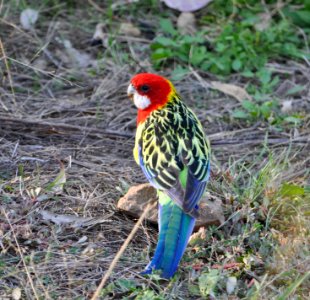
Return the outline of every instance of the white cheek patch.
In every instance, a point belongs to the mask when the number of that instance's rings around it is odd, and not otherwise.
[[[133,99],[134,101],[135,106],[139,109],[143,109],[142,110],[148,107],[151,103],[150,99],[146,96],[141,95],[136,92],[134,95]]]

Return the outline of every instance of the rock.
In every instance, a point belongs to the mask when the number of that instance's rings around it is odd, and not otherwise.
[[[177,21],[177,26],[179,30],[182,34],[191,34],[195,33],[196,29],[195,27],[196,21],[194,14],[189,12],[184,12],[180,14]]]
[[[118,209],[131,216],[137,218],[139,218],[145,208],[147,203],[151,200],[157,199],[157,194],[155,189],[151,185],[147,183],[148,184],[141,184],[130,188],[126,195],[119,199],[117,206]],[[221,205],[221,201],[219,200],[212,201],[208,199],[207,200],[204,194],[200,203],[200,215],[196,222],[195,230],[197,230],[201,227],[212,225],[218,225],[224,222],[224,217]],[[146,219],[153,224],[157,224],[157,208],[150,212]]]
[[[121,210],[125,213],[129,215],[134,217],[139,218],[145,208],[147,203],[153,199],[155,201],[157,198],[157,192],[150,184],[146,183],[131,187],[126,194],[121,198],[119,200],[117,204],[117,208]],[[147,217],[147,220],[152,223],[157,223],[157,207],[156,210],[150,211]]]
[[[127,36],[138,37],[142,34],[141,33],[140,29],[136,27],[131,23],[121,23],[119,31],[120,31],[120,33]]]
[[[199,229],[197,228],[213,225],[219,225],[223,223],[225,219],[224,216],[221,204],[222,204],[220,200],[219,199],[213,200],[208,200],[204,194],[199,205],[200,209],[200,211],[199,209],[200,215],[196,221],[195,230]]]

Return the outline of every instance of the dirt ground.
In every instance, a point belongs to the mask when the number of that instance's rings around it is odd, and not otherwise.
[[[0,25],[0,202],[1,208],[0,231],[0,299],[89,299],[114,257],[137,221],[116,210],[117,201],[133,185],[147,181],[132,157],[136,119],[136,110],[127,98],[126,89],[131,76],[142,71],[156,72],[147,61],[147,50],[152,40],[145,35],[138,38],[115,34],[109,48],[90,46],[90,40],[102,13],[88,1],[86,10],[78,6],[73,14],[65,5],[48,10],[43,4],[35,30],[24,30],[19,23],[20,9],[11,3],[3,3]],[[282,64],[271,62],[270,67],[285,80],[306,85],[305,90],[293,100],[297,110],[303,111],[305,117],[299,127],[284,127],[281,131],[259,120],[253,123],[236,121],[230,117],[230,112],[240,105],[240,101],[229,95],[210,88],[210,82],[216,80],[212,75],[193,70],[175,84],[184,101],[194,110],[203,125],[212,145],[212,175],[208,189],[209,197],[222,200],[226,223],[201,230],[204,237],[189,246],[176,278],[170,282],[160,281],[157,277],[145,278],[139,275],[153,253],[157,235],[157,228],[144,222],[111,275],[108,286],[101,293],[103,299],[210,299],[246,299],[251,289],[251,299],[270,299],[282,293],[309,270],[308,217],[302,213],[310,208],[306,200],[300,205],[289,197],[279,197],[277,192],[287,183],[306,186],[309,174],[309,95],[310,68],[307,64],[288,61]],[[218,297],[198,295],[203,273],[211,274],[215,270],[218,277]],[[309,292],[306,281],[296,287],[292,287],[291,299],[306,299]],[[238,277],[238,292],[228,296],[225,286],[227,278]],[[243,80],[237,74],[229,77],[227,83],[244,86]],[[80,61],[70,55],[77,48]],[[169,77],[172,69],[165,69],[161,74]],[[125,62],[124,53],[135,58]],[[71,41],[73,48],[68,47],[65,41]],[[80,60],[83,55],[88,63]]]

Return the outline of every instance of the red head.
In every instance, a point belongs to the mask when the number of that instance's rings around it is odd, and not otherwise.
[[[159,109],[165,105],[171,98],[171,96],[176,92],[171,82],[165,78],[155,74],[147,73],[141,73],[134,76],[131,80],[127,92],[129,96],[134,102],[138,110],[137,124],[143,122],[149,115],[153,110]]]

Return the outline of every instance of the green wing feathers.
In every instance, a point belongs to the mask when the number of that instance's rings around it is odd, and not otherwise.
[[[178,205],[183,206],[185,200],[186,188],[185,184],[180,182],[180,174],[183,170],[187,170],[193,178],[199,182],[206,182],[209,174],[209,167],[210,147],[199,121],[193,112],[176,96],[164,108],[154,111],[139,129],[138,127],[135,151],[140,159],[139,162],[146,176],[149,180],[156,188],[167,191],[167,193]]]

